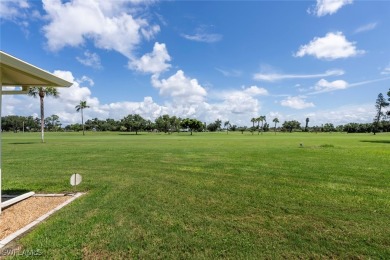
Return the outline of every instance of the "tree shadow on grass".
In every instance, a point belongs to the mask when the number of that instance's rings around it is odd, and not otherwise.
[[[121,133],[117,135],[135,135],[133,136],[138,135],[145,135],[143,134],[137,133],[139,134],[133,133]]]
[[[390,140],[362,140],[359,142],[364,142],[375,143],[379,143],[390,144]]]
[[[42,142],[19,142],[17,143],[10,143],[8,144],[17,145],[22,145],[33,144],[37,144]]]

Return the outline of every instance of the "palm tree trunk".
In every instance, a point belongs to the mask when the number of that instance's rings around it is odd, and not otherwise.
[[[44,97],[40,95],[40,105],[41,121],[41,142],[44,143]]]
[[[85,131],[83,119],[83,108],[81,108],[82,124],[83,129],[83,135],[85,135],[85,132],[84,131]]]

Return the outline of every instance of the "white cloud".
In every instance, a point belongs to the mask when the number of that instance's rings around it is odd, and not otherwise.
[[[130,114],[139,114],[145,118],[149,120],[153,120],[160,116],[165,114],[169,114],[170,112],[166,106],[159,105],[153,101],[152,97],[145,97],[142,102],[130,102],[126,101],[107,104],[101,105],[101,109],[107,113],[107,118],[120,119]]]
[[[27,0],[12,0],[14,1],[8,0],[2,0],[4,1],[0,1],[0,16],[2,19],[14,21],[15,19],[22,18],[26,18],[26,13],[24,12],[30,8],[30,6]]]
[[[221,40],[222,39],[222,35],[218,34],[202,33],[195,33],[197,34],[190,35],[186,34],[182,34],[182,36],[186,39],[194,41],[210,43],[217,42]]]
[[[276,117],[280,120],[279,127],[284,121],[293,120],[298,120],[303,125],[305,124],[305,120],[307,117],[310,119],[309,126],[320,126],[326,123],[331,123],[335,126],[342,125],[353,122],[358,123],[370,123],[375,114],[375,107],[371,104],[352,104],[330,109],[317,109],[319,110],[310,109],[310,113],[306,110],[296,110],[291,113],[287,114],[278,112],[271,112],[266,116],[270,120]],[[273,127],[275,125],[272,123],[269,124]]]
[[[208,27],[210,27],[211,26],[202,25],[202,26],[197,27],[194,34],[182,34],[181,36],[185,38],[186,39],[193,41],[211,43],[217,42],[221,40],[222,40],[223,36],[220,34],[212,33],[208,32]]]
[[[390,73],[390,63],[386,68],[385,67],[381,73],[383,75],[389,75]]]
[[[243,92],[253,97],[254,96],[264,95],[268,95],[269,94],[267,90],[264,88],[259,87],[255,86],[251,86],[251,87],[244,89]]]
[[[249,95],[244,92],[236,92],[224,97],[226,98],[225,99],[223,103],[223,104],[227,111],[228,111],[234,114],[252,114],[257,112],[258,111],[259,101],[251,96],[252,95]]]
[[[169,69],[172,66],[168,62],[172,60],[168,52],[164,43],[160,44],[161,43],[156,42],[153,49],[153,53],[148,53],[144,55],[139,59],[135,59],[129,62],[129,68],[138,71],[146,73],[158,74]]]
[[[18,27],[23,33],[26,38],[29,37],[30,33],[29,29],[30,21],[35,20],[42,19],[42,17],[38,10],[35,9],[34,4],[31,5],[31,1],[25,0],[0,0],[0,18],[1,22],[10,22],[15,23]]]
[[[156,104],[151,97],[145,97],[143,101],[139,102],[130,102],[128,101],[116,102],[108,104],[101,104],[98,98],[92,96],[91,90],[87,87],[81,85],[81,84],[90,80],[92,80],[85,76],[80,79],[76,79],[70,71],[55,71],[53,74],[74,83],[70,88],[59,88],[60,97],[56,99],[49,97],[45,97],[45,117],[55,114],[59,116],[61,121],[64,125],[78,123],[80,123],[80,114],[76,112],[75,107],[81,100],[86,101],[90,108],[84,110],[85,121],[92,118],[98,118],[102,120],[109,118],[119,120],[129,114],[139,114],[148,119],[153,120],[159,116],[170,112],[167,107]],[[9,111],[21,110],[16,114],[21,115],[25,113],[25,111],[30,111],[39,116],[39,100],[34,101],[31,97],[24,96],[20,96],[11,100],[7,100],[6,104],[11,104],[6,114],[10,114]],[[29,110],[24,110],[23,105],[29,105]],[[24,101],[16,102],[21,99]]]
[[[354,3],[353,2],[353,0],[317,0],[317,3],[313,10],[309,10],[309,13],[313,13],[319,17],[327,15],[331,15],[335,13],[342,7],[345,5]]]
[[[327,36],[321,38],[315,37],[309,44],[301,46],[298,51],[295,55],[297,57],[302,57],[306,55],[311,55],[319,59],[332,60],[351,57],[361,54],[365,54],[365,50],[357,50],[354,42],[349,42],[343,34],[342,32],[337,32],[335,33],[331,32],[325,35]]]
[[[355,33],[359,33],[369,31],[375,29],[377,25],[376,21],[375,23],[370,23],[362,26],[358,28],[353,32]]]
[[[78,83],[81,84],[85,82],[88,82],[89,86],[93,86],[94,85],[94,81],[90,78],[89,77],[84,75],[80,80],[77,80]]]
[[[83,53],[84,55],[84,57],[76,57],[77,60],[82,64],[86,66],[92,67],[97,69],[101,69],[102,67],[100,59],[100,56],[97,54],[87,50]]]
[[[288,74],[268,73],[257,73],[253,75],[253,79],[256,80],[263,81],[267,81],[271,82],[280,80],[289,79],[300,79],[315,78],[333,76],[339,76],[344,74],[343,70],[334,69],[336,70],[329,70],[324,73],[314,74]]]
[[[328,92],[331,91],[345,89],[349,87],[349,85],[346,81],[342,80],[338,80],[330,82],[324,79],[322,79],[318,81],[314,87],[314,88],[316,91],[316,93]]]
[[[367,123],[372,122],[372,118],[374,117],[375,113],[375,107],[371,104],[363,104],[355,105],[347,105],[331,109],[313,111],[309,114],[297,116],[298,115],[294,115],[295,118],[299,117],[304,119],[306,117],[310,117],[310,125],[314,126],[315,125],[319,125],[327,123],[333,123],[334,126],[341,125],[353,122],[356,123]]]
[[[234,90],[218,92],[214,92],[212,95],[218,100],[221,100],[222,102],[212,104],[217,108],[215,108],[221,115],[221,119],[223,114],[227,119],[228,114],[239,115],[248,115],[248,118],[257,114],[260,108],[260,101],[255,97],[262,96],[266,96],[269,94],[267,90],[263,88],[255,86],[251,86],[247,88],[245,87],[240,90]]]
[[[284,106],[296,109],[303,109],[313,107],[315,107],[314,103],[310,102],[306,102],[304,96],[290,96],[280,102],[281,105]]]
[[[316,91],[307,94],[312,95],[322,93],[339,90],[365,85],[370,84],[377,82],[389,80],[390,78],[390,77],[384,77],[386,78],[381,78],[377,79],[358,82],[352,83],[347,83],[346,81],[342,80],[338,80],[331,82],[329,82],[323,79],[317,82],[313,89]]]
[[[86,100],[89,105],[94,107],[98,107],[99,103],[98,98],[91,98],[91,90],[87,87],[82,87],[80,84],[87,81],[88,82],[92,81],[88,76],[84,76],[80,79],[75,79],[72,73],[68,71],[64,71],[56,70],[53,74],[68,81],[73,82],[72,86],[68,88],[58,88],[62,102],[63,100],[67,104],[73,104],[73,108],[82,100]],[[59,103],[60,102],[56,102],[52,105]]]
[[[47,39],[47,44],[50,50],[56,51],[66,46],[80,46],[85,44],[86,40],[92,40],[97,48],[109,50],[114,50],[131,59],[135,46],[139,44],[143,38],[149,39],[155,35],[159,30],[158,25],[150,25],[146,19],[136,18],[131,14],[128,5],[133,1],[119,1],[87,0],[83,1],[79,0],[74,0],[64,3],[60,1],[43,0],[43,6],[46,12],[49,23],[42,28]]]
[[[218,71],[221,72],[224,76],[229,77],[238,77],[242,75],[242,71],[236,70],[226,70],[218,68],[214,68]]]
[[[167,79],[160,80],[157,75],[153,75],[151,80],[153,86],[159,90],[160,95],[165,96],[171,97],[176,103],[187,103],[191,104],[203,102],[208,92],[198,83],[197,79],[192,79],[185,76],[183,70],[178,70],[176,74],[173,75]]]

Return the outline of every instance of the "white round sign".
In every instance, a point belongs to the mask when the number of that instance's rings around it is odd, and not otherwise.
[[[82,179],[82,176],[79,174],[73,174],[70,179],[70,184],[73,186],[75,186],[81,183]]]

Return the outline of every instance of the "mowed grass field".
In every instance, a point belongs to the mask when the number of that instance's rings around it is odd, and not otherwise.
[[[261,135],[246,133],[195,133],[191,137],[189,133],[171,134],[142,133],[138,135],[127,133],[88,133],[84,136],[80,133],[46,133],[46,143],[41,144],[38,133],[3,133],[3,146],[2,150],[3,190],[8,193],[22,190],[46,193],[73,191],[69,183],[70,174],[80,173],[84,180],[76,189],[88,193],[61,210],[19,241],[25,250],[38,250],[48,259],[82,258],[86,259],[133,258],[154,259],[158,258],[171,259],[227,258],[232,259],[291,258],[319,258],[390,259],[390,134],[363,134],[265,133]]]

